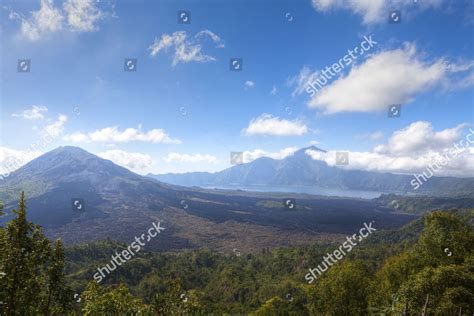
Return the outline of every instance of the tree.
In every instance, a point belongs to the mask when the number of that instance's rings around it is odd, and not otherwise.
[[[49,241],[45,238],[39,226],[27,221],[26,216],[26,206],[24,193],[22,193],[20,198],[18,210],[12,212],[17,215],[8,225],[6,229],[6,240],[7,244],[3,253],[4,257],[3,268],[6,275],[3,279],[2,286],[5,297],[4,308],[6,315],[21,314],[32,314],[42,312],[40,309],[44,293],[43,287],[45,274],[45,265],[49,259],[50,249]]]
[[[390,257],[376,275],[370,301],[372,307],[392,306],[395,313],[401,313],[406,309],[409,313],[420,314],[426,304],[427,313],[438,315],[456,315],[461,310],[467,313],[473,309],[472,303],[474,296],[474,279],[471,274],[474,270],[473,254],[474,236],[472,230],[467,221],[457,214],[439,211],[424,215],[424,227],[418,242],[410,249],[396,256]],[[395,295],[396,301],[392,301]]]
[[[63,314],[70,310],[70,304],[72,300],[71,291],[65,286],[64,267],[64,254],[61,241],[57,241],[53,252],[50,241],[44,235],[40,226],[27,220],[25,196],[22,192],[19,202],[18,210],[12,210],[16,217],[8,223],[6,229],[1,229],[0,246],[2,251],[1,262],[2,275],[0,275],[0,300],[5,315],[57,314]]]
[[[314,292],[314,300],[312,304],[316,315],[332,315],[337,316],[354,315],[367,315],[367,304],[369,292],[370,279],[369,270],[362,261],[356,260],[354,261],[345,261],[330,268],[326,276],[321,279]]]
[[[255,312],[250,314],[252,316],[271,316],[276,315],[280,316],[291,315],[298,315],[298,314],[290,312],[289,303],[279,297],[273,297],[265,302],[262,306],[258,308]]]
[[[196,291],[189,291],[187,292],[182,289],[180,280],[174,280],[169,282],[167,286],[168,290],[155,295],[152,301],[152,305],[155,312],[159,315],[184,315],[182,314],[198,315],[202,314],[202,307],[199,305]]]
[[[134,315],[141,314],[150,315],[151,311],[149,307],[143,304],[130,293],[127,287],[122,284],[114,288],[110,287],[104,287],[98,284],[94,281],[91,281],[88,285],[86,289],[82,294],[83,306],[82,311],[84,315]]]
[[[464,262],[464,261],[472,251],[474,243],[474,232],[467,222],[463,220],[460,216],[452,213],[438,211],[426,215],[424,219],[425,225],[419,241],[419,249],[422,255],[429,265],[434,266],[445,264],[455,263],[459,264]]]
[[[388,306],[392,307],[394,303],[394,297],[398,298],[400,296],[398,292],[402,284],[412,275],[423,269],[424,265],[418,253],[410,250],[389,258],[385,262],[381,268],[377,271],[375,279],[373,280],[370,301],[370,306],[380,309]]]
[[[453,265],[446,265],[435,268],[431,267],[427,267],[409,279],[402,287],[400,291],[402,297],[401,304],[406,303],[410,312],[414,314],[420,314],[423,307],[427,301],[426,298],[429,297],[427,308],[428,314],[441,315],[456,315],[459,309],[470,316],[474,311],[474,275],[472,270],[465,266],[451,264]]]
[[[66,284],[64,272],[65,257],[61,239],[57,239],[52,257],[51,258],[51,262],[48,268],[47,273],[48,278],[46,291],[47,291],[45,304],[44,305],[44,314],[63,314],[72,309],[72,304],[71,297],[73,297],[73,292]]]

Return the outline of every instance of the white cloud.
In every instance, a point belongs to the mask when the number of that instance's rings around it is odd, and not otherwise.
[[[9,14],[9,19],[21,21],[20,33],[25,38],[32,41],[37,41],[51,34],[64,30],[83,32],[89,32],[98,30],[98,22],[103,19],[107,14],[97,7],[99,1],[89,0],[69,0],[63,4],[63,8],[55,7],[53,0],[40,0],[40,7],[38,11],[32,11],[28,17],[11,10]]]
[[[283,136],[298,135],[298,136],[308,133],[308,128],[303,122],[296,120],[291,121],[274,117],[270,114],[265,113],[260,116],[256,118],[251,120],[248,127],[243,130],[246,135],[266,135]]]
[[[246,88],[253,88],[255,85],[254,81],[248,80],[244,82],[244,84]]]
[[[31,16],[27,19],[22,19],[21,28],[21,34],[26,38],[33,41],[40,39],[40,37],[48,33],[53,33],[58,31],[62,29],[62,22],[64,18],[61,13],[58,9],[54,7],[52,0],[41,0],[40,5],[40,9],[37,11],[32,11]],[[12,13],[11,18],[18,18],[20,15]]]
[[[459,72],[464,72],[469,71],[468,75],[466,75],[457,80],[454,79],[443,82],[443,86],[445,91],[452,91],[461,90],[469,87],[474,86],[474,61],[469,62],[465,62],[458,65],[449,65],[449,70],[454,73]]]
[[[20,151],[11,149],[4,147],[0,147],[0,181],[4,177],[8,177],[10,173],[18,169],[30,161],[42,154],[42,152],[38,151]]]
[[[413,0],[312,0],[312,3],[315,10],[321,12],[327,12],[333,10],[349,10],[354,14],[362,16],[364,24],[386,23],[387,22],[389,10],[394,8],[401,9],[404,7],[409,7],[411,12],[418,10],[422,10],[439,7],[445,0],[426,0],[418,1],[414,7],[413,4]]]
[[[77,31],[88,32],[97,30],[97,23],[105,16],[96,6],[95,1],[91,0],[68,0],[64,5],[64,9],[67,15],[67,21],[69,25],[73,31]]]
[[[110,160],[116,164],[122,166],[135,172],[141,172],[150,167],[153,162],[152,156],[146,154],[138,153],[132,153],[121,150],[116,149],[114,150],[110,150],[96,154],[98,156],[105,159]]]
[[[447,148],[451,146],[456,140],[460,138],[461,132],[466,126],[466,124],[461,124],[453,128],[443,130],[439,132],[434,131],[432,125],[428,122],[422,121],[418,121],[401,130],[394,132],[388,140],[386,144],[377,145],[374,149],[374,152],[396,156],[416,155]]]
[[[270,93],[272,96],[275,96],[278,92],[277,88],[274,84]]]
[[[191,154],[182,154],[174,152],[171,152],[163,160],[169,163],[175,162],[194,163],[216,163],[218,159],[214,156],[207,154],[201,154],[197,153]]]
[[[172,66],[176,66],[179,62],[186,63],[193,61],[200,62],[216,61],[215,57],[208,55],[202,53],[202,47],[201,43],[202,39],[208,37],[216,44],[216,48],[223,48],[224,46],[223,42],[220,37],[209,30],[205,30],[198,32],[192,39],[188,39],[186,31],[177,31],[170,35],[166,34],[162,35],[161,39],[155,38],[154,43],[149,48],[151,56],[156,56],[161,51],[165,51],[170,48],[174,48],[174,52]]]
[[[321,72],[317,71],[313,71],[307,66],[303,66],[298,75],[295,76],[288,79],[288,85],[292,86],[296,86],[292,94],[292,96],[300,95],[301,94],[306,90],[308,82],[313,82],[317,79]]]
[[[132,128],[128,128],[122,131],[119,131],[118,127],[108,127],[88,133],[77,132],[65,136],[63,140],[74,142],[87,142],[124,143],[134,141],[138,141],[154,143],[179,144],[182,142],[177,139],[173,139],[162,129],[153,129],[147,132],[143,132],[139,129]]]
[[[381,52],[370,57],[362,64],[353,67],[348,75],[340,78],[323,88],[320,92],[315,94],[308,104],[310,107],[322,109],[327,114],[342,112],[366,112],[384,110],[391,104],[406,104],[412,101],[416,95],[452,79],[447,76],[455,72],[460,72],[474,67],[471,62],[457,65],[447,63],[442,58],[431,62],[423,61],[417,53],[415,45],[406,42],[403,48]]]
[[[53,137],[57,137],[58,136],[63,132],[65,123],[67,122],[67,116],[65,115],[60,114],[57,120],[51,124],[47,125],[44,130],[46,133]]]
[[[222,39],[217,35],[211,31],[206,29],[199,32],[195,35],[195,38],[204,37],[208,36],[216,45],[216,48],[225,48],[225,45]]]
[[[455,127],[436,132],[428,122],[414,122],[409,126],[401,130],[394,132],[386,143],[375,146],[373,150],[368,152],[359,152],[353,151],[349,152],[349,164],[345,166],[338,166],[345,169],[365,170],[369,171],[403,173],[405,174],[420,173],[426,170],[426,168],[434,163],[442,161],[444,156],[448,153],[454,151],[454,143],[463,138],[463,145],[458,148],[465,148],[468,143],[465,138],[469,132],[463,133],[465,124],[461,124]],[[449,155],[450,159],[446,166],[442,167],[436,175],[441,176],[456,176],[465,177],[474,176],[474,148],[470,147],[456,155]],[[305,152],[314,159],[324,161],[332,166],[336,166],[336,151],[329,151],[326,153],[310,150]],[[474,140],[474,136],[470,137]]]
[[[83,142],[90,142],[89,136],[81,132],[74,132],[74,133],[67,135],[63,138],[64,140],[69,141],[76,143]]]
[[[280,160],[285,158],[294,154],[298,149],[297,147],[290,147],[282,149],[278,152],[268,152],[261,149],[256,149],[252,151],[244,151],[243,154],[243,163],[247,163],[262,157],[269,157],[271,158]]]
[[[33,105],[31,109],[25,110],[18,114],[12,114],[13,117],[20,117],[29,120],[39,120],[44,119],[44,117],[43,112],[47,112],[48,108],[44,106],[41,106]]]

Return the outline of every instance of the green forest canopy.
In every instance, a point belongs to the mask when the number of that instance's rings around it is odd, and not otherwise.
[[[203,249],[176,254],[143,252],[110,274],[102,286],[92,280],[92,272],[118,249],[125,247],[112,240],[74,246],[64,249],[60,239],[52,243],[43,235],[41,227],[27,220],[25,198],[22,194],[14,219],[0,230],[0,292],[0,310],[3,315],[38,314],[62,315],[69,314],[97,315],[102,314],[181,315],[240,314],[263,315],[365,315],[379,313],[398,315],[405,311],[412,315],[418,315],[425,309],[427,315],[472,315],[474,311],[474,276],[472,210],[461,212],[436,211],[427,214],[420,220],[394,232],[378,232],[331,268],[313,285],[306,284],[303,277],[309,268],[320,262],[323,255],[337,246],[333,244],[270,250],[264,249],[259,254],[236,257]],[[423,230],[413,238],[413,232],[420,226]]]

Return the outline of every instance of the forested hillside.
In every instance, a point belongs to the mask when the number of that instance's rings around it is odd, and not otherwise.
[[[3,315],[28,314],[77,314],[94,315],[101,314],[200,315],[246,314],[259,315],[366,315],[384,312],[389,315],[398,315],[405,311],[410,315],[419,315],[424,308],[428,315],[471,315],[474,311],[474,271],[472,218],[474,210],[432,212],[398,230],[378,231],[356,246],[348,255],[332,266],[311,285],[304,280],[308,270],[321,263],[323,256],[337,248],[338,244],[320,244],[298,248],[264,249],[258,254],[222,254],[205,249],[176,253],[142,252],[112,272],[100,285],[93,280],[95,270],[109,262],[111,255],[127,247],[111,240],[96,243],[79,245],[63,250],[60,240],[52,244],[42,236],[41,228],[26,220],[25,201],[21,199],[16,218],[0,230],[2,255],[0,261],[0,267],[4,274],[0,279],[0,308]]]

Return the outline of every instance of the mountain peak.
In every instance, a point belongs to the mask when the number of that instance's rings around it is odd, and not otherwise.
[[[73,146],[60,146],[44,154],[43,156],[63,155],[78,156],[96,156],[79,147]]]
[[[327,152],[327,151],[313,145],[312,146],[306,147],[300,149],[295,152],[295,155],[306,155],[306,151],[309,150],[321,152]]]
[[[34,175],[39,176],[43,179],[48,178],[61,178],[65,179],[70,178],[96,178],[102,176],[116,176],[139,177],[127,169],[117,165],[110,161],[99,157],[81,148],[72,146],[62,146],[50,151],[31,161],[13,173],[13,179],[15,176],[22,177],[32,176]]]

